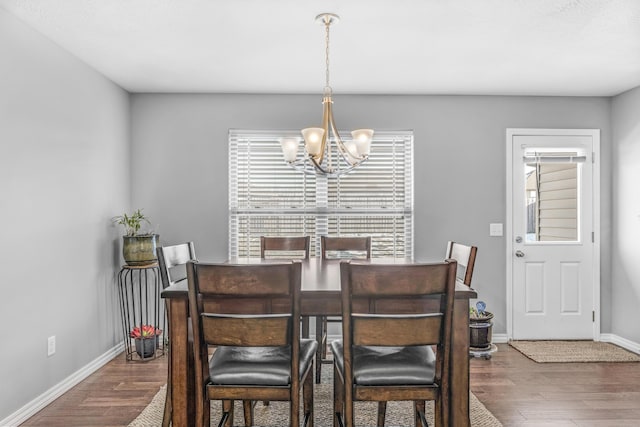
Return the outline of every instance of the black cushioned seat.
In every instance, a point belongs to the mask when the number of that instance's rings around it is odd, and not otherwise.
[[[212,384],[225,385],[251,385],[286,386],[291,383],[290,372],[290,347],[228,347],[224,346],[216,349],[209,363],[210,380]],[[301,379],[313,361],[318,343],[312,339],[300,339],[300,363],[299,374]]]
[[[385,385],[420,385],[433,384],[435,376],[435,354],[430,346],[390,347],[377,347],[355,346],[353,357],[353,376],[355,384],[370,386]],[[337,366],[340,372],[344,372],[343,340],[335,340],[330,345]]]

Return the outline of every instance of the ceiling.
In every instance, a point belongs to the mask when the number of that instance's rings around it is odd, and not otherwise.
[[[334,93],[371,94],[465,94],[611,96],[640,85],[640,0],[228,0],[0,0],[1,6],[130,92],[290,93],[321,93],[324,85],[324,28],[314,21],[317,13],[336,12],[342,19],[331,28],[330,72]]]

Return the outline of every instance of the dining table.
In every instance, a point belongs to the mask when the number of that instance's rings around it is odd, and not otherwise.
[[[193,344],[190,337],[190,327],[187,280],[185,280],[163,289],[162,298],[166,299],[168,310],[169,342],[169,377],[167,395],[171,403],[171,422],[173,427],[191,426],[195,424],[195,380],[193,368]],[[450,415],[451,425],[465,427],[470,425],[469,406],[469,299],[478,297],[474,290],[460,282],[456,282],[453,321],[453,336],[450,359]],[[318,258],[302,259],[301,298],[301,316],[341,316],[340,262],[345,260],[329,260]],[[385,264],[410,264],[423,262],[404,258],[373,258],[365,262]],[[279,262],[284,260],[268,260],[257,258],[237,258],[228,260],[227,264],[245,264]],[[440,262],[443,260],[432,260],[427,262]]]

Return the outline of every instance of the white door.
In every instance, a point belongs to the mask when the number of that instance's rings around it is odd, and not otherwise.
[[[508,247],[511,278],[507,289],[511,296],[511,338],[516,339],[594,339],[599,333],[599,324],[596,320],[596,312],[599,305],[599,271],[595,249],[594,194],[599,185],[594,185],[595,153],[599,147],[599,130],[564,130],[512,129],[507,132],[507,145],[511,155],[510,198],[511,210],[507,236],[510,241]]]

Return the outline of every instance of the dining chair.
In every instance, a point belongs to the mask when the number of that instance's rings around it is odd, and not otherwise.
[[[310,236],[261,236],[260,243],[260,254],[262,259],[309,259],[310,245]],[[301,316],[302,328],[302,337],[309,338],[309,316]],[[265,406],[269,405],[269,401],[262,401]]]
[[[471,284],[477,251],[477,246],[470,246],[451,241],[450,240],[447,244],[445,259],[453,259],[457,261],[456,280],[461,282],[468,286],[472,285]],[[383,426],[386,413],[386,402],[379,402],[379,418]]]
[[[260,257],[264,259],[266,258],[279,259],[309,259],[310,236],[290,237],[261,236]]]
[[[185,243],[168,246],[157,247],[156,252],[160,272],[160,276],[163,289],[180,282],[186,280],[186,263],[197,259],[196,257],[194,243],[190,241]]]
[[[455,259],[458,264],[458,270],[456,274],[457,280],[470,287],[477,253],[477,246],[470,246],[451,241],[447,242],[447,249],[445,259]]]
[[[371,236],[359,237],[341,237],[321,236],[321,254],[323,259],[354,259],[356,258],[371,259]]]
[[[156,247],[156,253],[160,274],[160,278],[163,290],[172,285],[186,280],[186,262],[196,260],[195,248],[193,242],[187,242],[185,243],[168,246]],[[171,383],[171,359],[171,350],[169,347],[168,358],[167,395],[165,399],[165,403],[163,415],[163,427],[169,426],[172,418],[171,394],[172,390]],[[167,317],[170,318],[168,300],[165,300],[165,308],[167,312]],[[167,334],[170,333],[167,326]]]
[[[371,237],[337,237],[321,236],[321,251],[322,259],[355,259],[359,258],[366,259],[371,259]],[[316,383],[320,383],[321,379],[321,370],[322,364],[333,364],[332,360],[327,358],[328,323],[340,323],[342,319],[340,316],[316,316],[316,338],[319,344],[315,365],[316,373]]]
[[[435,426],[449,427],[449,374],[455,280],[457,264],[454,259],[439,263],[429,264],[367,264],[344,260],[341,264],[341,290],[343,325],[343,339],[332,341],[331,348],[334,358],[334,425],[354,427],[354,401],[413,401],[415,425],[426,427],[427,423],[424,412],[426,400],[435,400]],[[411,300],[413,309],[398,311],[397,306],[399,300]],[[384,426],[384,413],[378,412],[378,426]]]
[[[310,245],[310,236],[290,237],[268,236],[261,236],[260,254],[262,259],[309,259]],[[309,337],[309,316],[302,316],[302,337]]]
[[[317,343],[314,339],[300,339],[300,308],[301,262],[294,261],[285,263],[238,265],[189,262],[187,266],[189,305],[194,337],[194,351],[196,424],[204,426],[210,423],[210,400],[222,400],[223,411],[219,426],[233,426],[233,402],[237,399],[248,401],[289,401],[291,426],[299,426],[300,389],[303,396],[304,425],[313,426],[313,385],[312,366]],[[253,405],[244,404],[245,425],[253,425]],[[216,346],[210,361],[208,355],[210,346]]]

